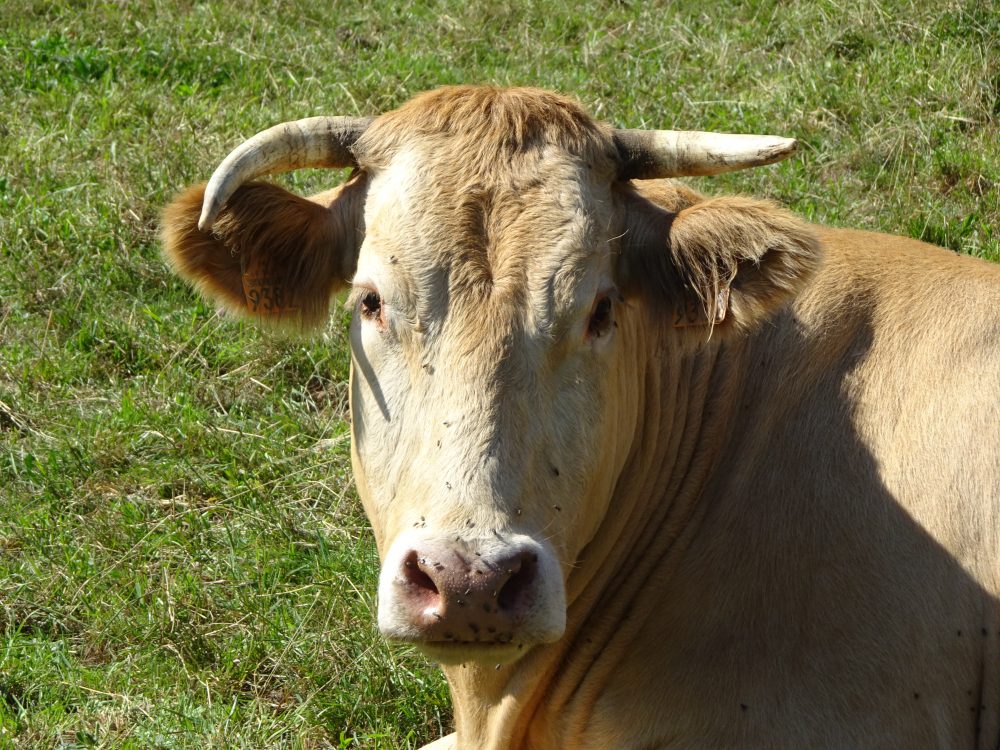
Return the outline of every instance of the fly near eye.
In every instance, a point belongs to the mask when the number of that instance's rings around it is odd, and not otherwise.
[[[360,297],[359,307],[359,311],[364,318],[371,320],[376,320],[380,318],[382,310],[382,299],[378,293],[373,290],[368,290]]]
[[[596,301],[588,324],[587,333],[588,338],[595,339],[604,335],[611,329],[612,323],[612,301],[610,297],[605,295]]]

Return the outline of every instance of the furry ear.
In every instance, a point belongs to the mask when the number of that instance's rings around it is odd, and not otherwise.
[[[363,176],[309,200],[267,183],[247,183],[233,195],[209,232],[201,232],[197,226],[203,200],[205,185],[194,186],[180,195],[164,210],[161,234],[164,253],[173,270],[206,297],[216,301],[233,313],[262,321],[302,329],[314,329],[326,323],[331,296],[352,277],[363,232],[363,204],[368,182]]]
[[[708,337],[714,330],[750,329],[780,308],[803,286],[819,264],[819,241],[807,225],[784,210],[768,202],[738,197],[725,197],[700,201],[673,213],[632,192],[626,195],[627,230],[623,258],[624,287],[637,291],[670,316],[674,326],[703,329]]]

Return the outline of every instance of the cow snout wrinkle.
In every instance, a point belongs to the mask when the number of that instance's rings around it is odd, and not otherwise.
[[[399,602],[409,614],[411,621],[424,640],[432,642],[510,643],[532,605],[538,572],[538,553],[532,549],[516,547],[487,555],[469,554],[463,549],[454,547],[429,550],[412,549],[404,556],[397,580],[400,584]]]

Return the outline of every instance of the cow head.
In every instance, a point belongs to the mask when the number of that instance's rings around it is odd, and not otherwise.
[[[415,643],[440,662],[512,661],[533,645],[554,641],[564,632],[567,584],[580,552],[598,531],[635,438],[642,370],[660,331],[675,337],[678,349],[749,326],[787,299],[813,266],[814,241],[798,222],[766,203],[728,199],[703,201],[681,188],[663,188],[654,202],[638,192],[629,179],[726,171],[775,161],[791,152],[794,142],[777,138],[615,130],[588,117],[575,103],[544,91],[462,87],[432,91],[377,119],[316,118],[271,128],[235,150],[208,184],[181,195],[164,213],[165,253],[176,271],[232,311],[269,321],[307,327],[324,321],[332,293],[351,285],[353,465],[360,496],[373,526],[383,564],[379,587],[379,627],[388,638]],[[308,200],[252,179],[258,175],[305,166],[356,166],[345,185]]]

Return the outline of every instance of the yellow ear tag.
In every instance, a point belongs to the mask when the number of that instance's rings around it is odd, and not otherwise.
[[[689,298],[685,298],[684,308],[675,312],[674,327],[684,327],[707,326],[709,322],[706,317],[704,309]],[[716,325],[724,321],[728,310],[730,293],[730,287],[726,285],[719,289],[715,299],[714,309],[715,313],[713,324]]]

